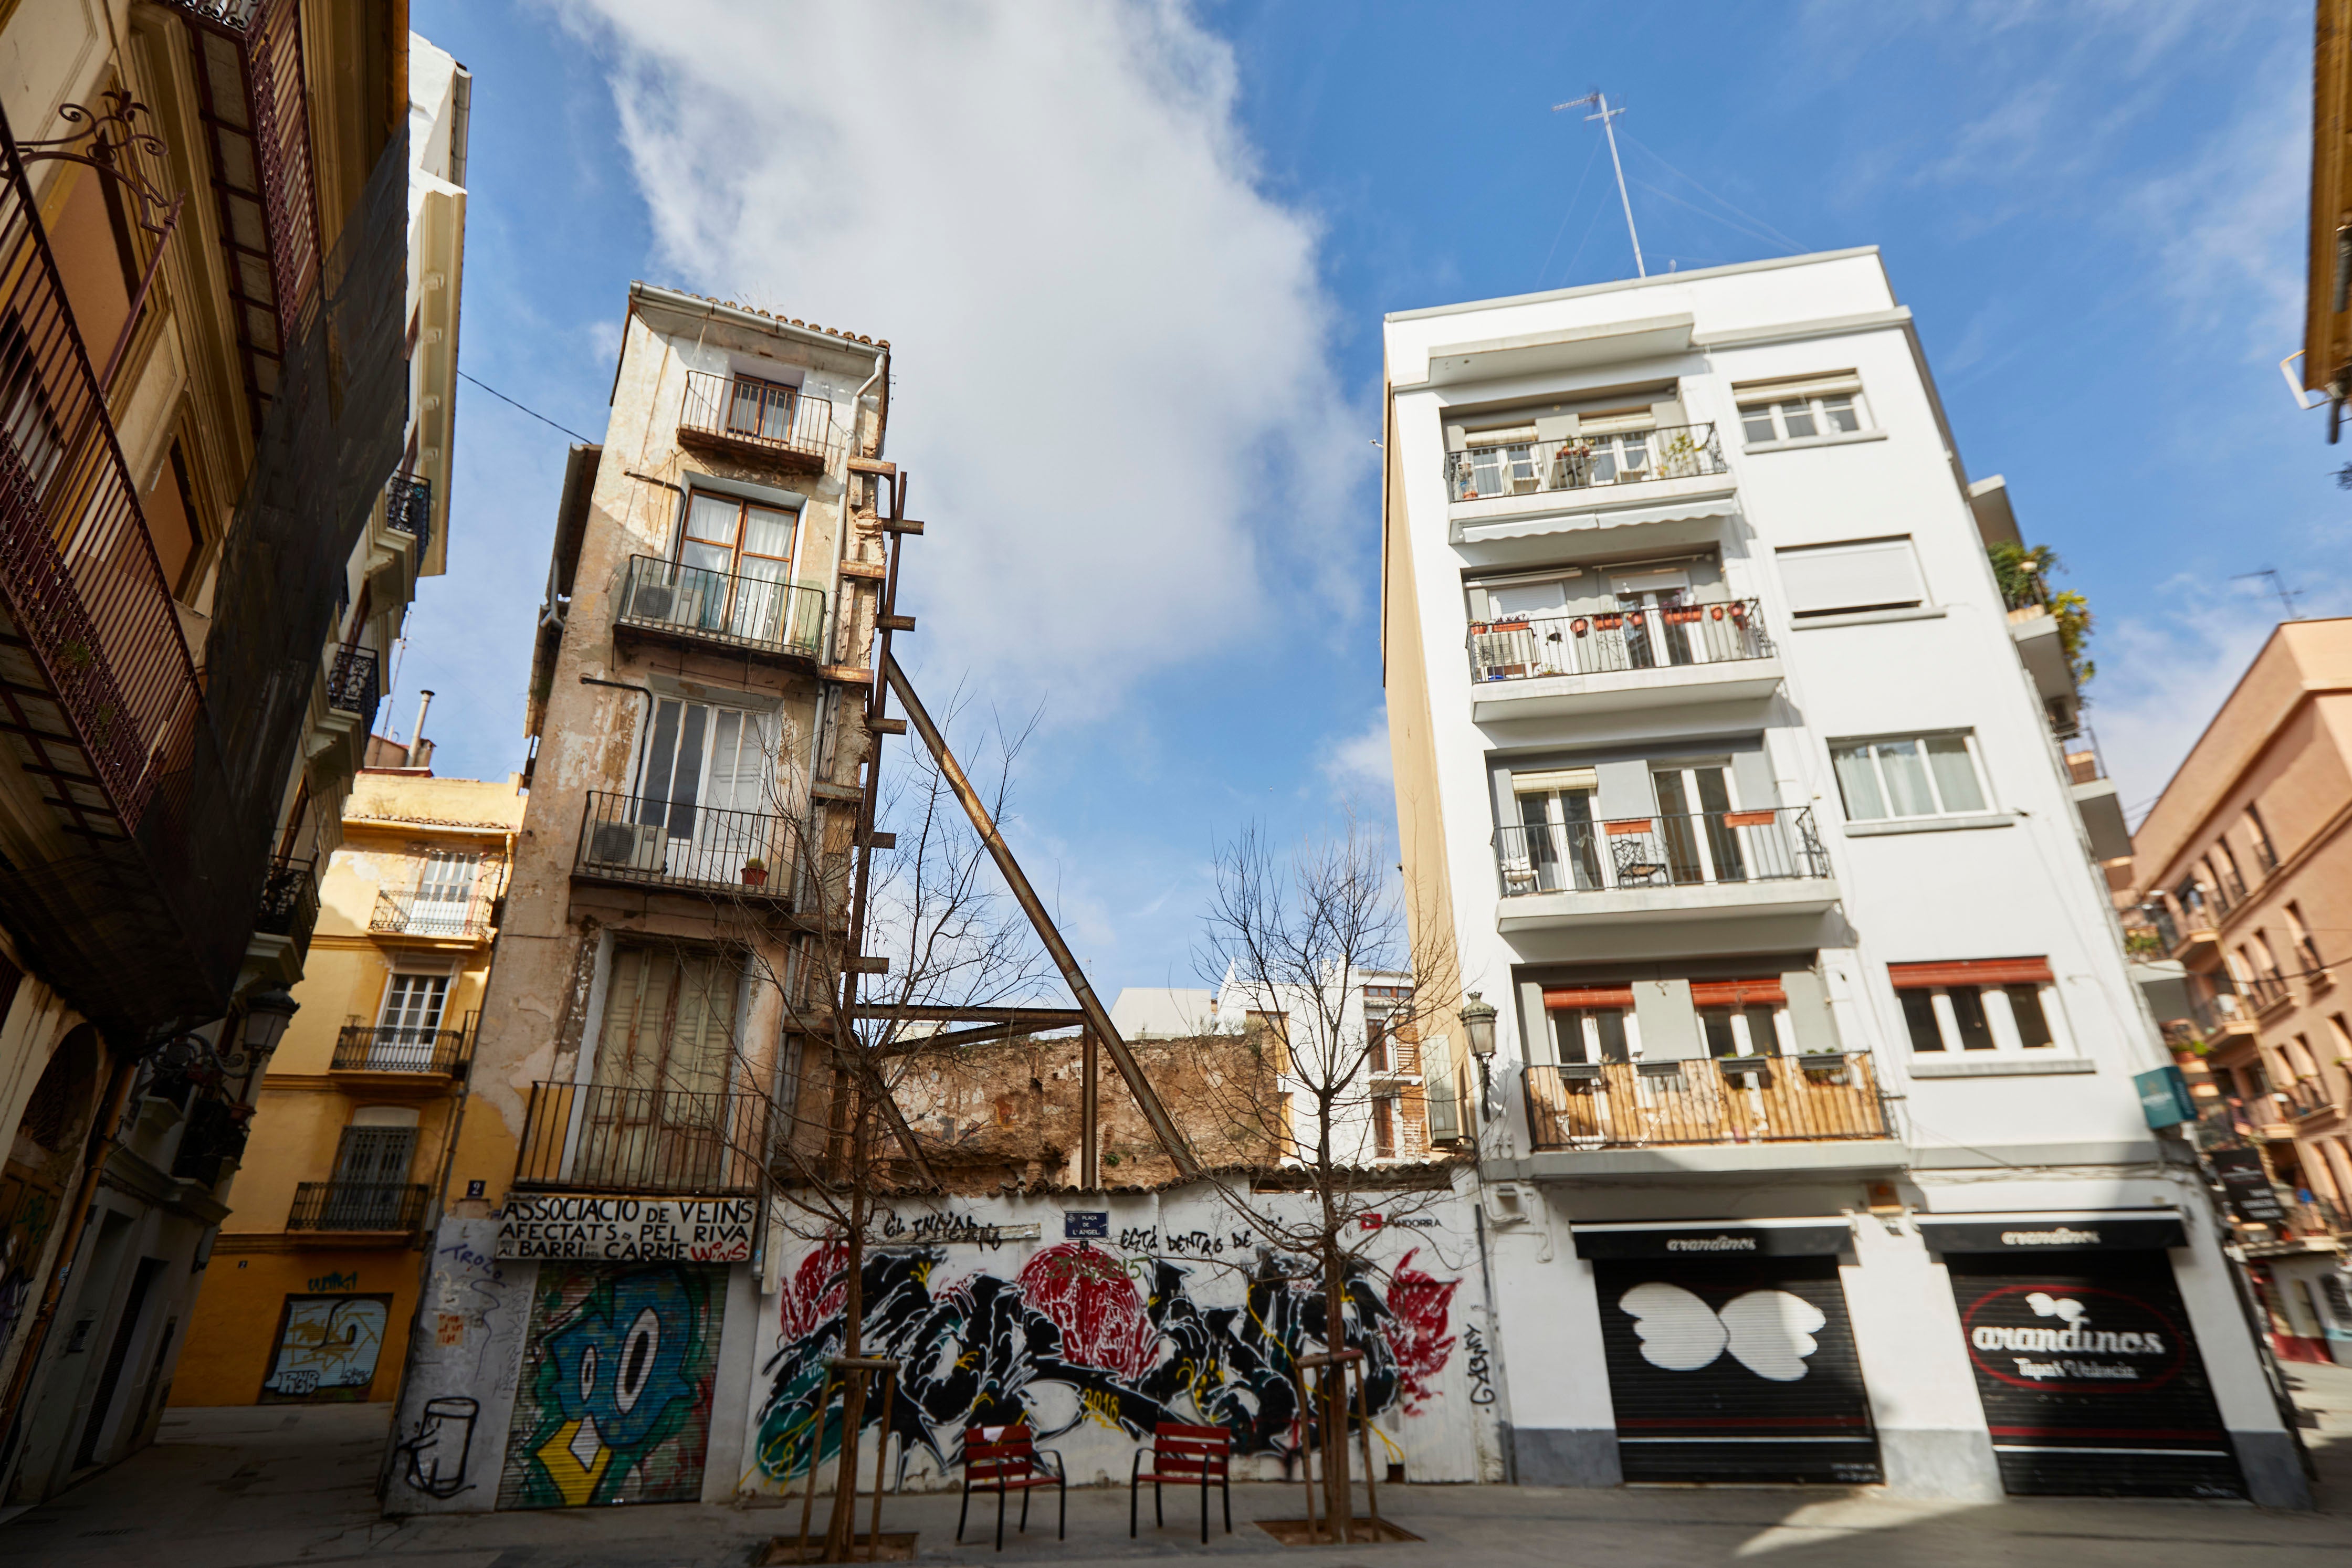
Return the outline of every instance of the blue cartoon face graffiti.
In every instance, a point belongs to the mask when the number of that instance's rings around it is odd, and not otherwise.
[[[551,1293],[543,1272],[540,1322],[524,1406],[514,1425],[504,1506],[575,1506],[628,1496],[645,1501],[675,1490],[697,1496],[675,1463],[650,1461],[675,1437],[698,1451],[704,1437],[716,1325],[711,1281],[701,1268],[666,1266],[559,1283]]]

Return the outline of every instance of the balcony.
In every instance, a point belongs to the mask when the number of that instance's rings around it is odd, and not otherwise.
[[[381,663],[377,650],[348,645],[336,651],[328,681],[329,707],[335,712],[356,716],[362,735],[370,730],[381,696]]]
[[[313,860],[281,857],[271,862],[254,920],[254,947],[262,950],[263,960],[284,984],[291,984],[300,977],[320,907]]]
[[[793,841],[790,825],[781,817],[604,791],[589,791],[573,874],[588,880],[732,895],[753,900],[790,903]]]
[[[615,629],[675,644],[815,662],[820,659],[825,620],[824,591],[767,579],[689,567],[671,560],[638,556],[631,558],[623,586]]]
[[[1444,476],[1454,543],[1727,515],[1735,488],[1713,423],[1701,423],[1631,432],[1484,445],[1446,454]]]
[[[2258,975],[2247,981],[2244,993],[2257,1015],[2267,1013],[2275,1009],[2287,1005],[2292,999],[2291,991],[2283,978],[2274,975]]]
[[[819,473],[840,455],[842,444],[828,401],[803,396],[793,388],[709,372],[688,371],[677,438],[681,446],[760,459],[782,468]]]
[[[1541,617],[1471,624],[1465,643],[1473,687],[1473,716],[1477,722],[1654,707],[1663,703],[1756,699],[1768,696],[1778,687],[1782,673],[1755,599],[1721,603]]]
[[[1532,1146],[1538,1151],[1711,1145],[1889,1139],[1892,1135],[1866,1054],[1821,1053],[1809,1055],[1706,1058],[1686,1061],[1530,1065],[1524,1075]]]
[[[383,1025],[351,1024],[341,1030],[330,1070],[339,1072],[393,1073],[447,1078],[458,1075],[466,1063],[471,1028],[447,1029]]]
[[[424,1184],[353,1183],[329,1181],[299,1183],[286,1227],[287,1230],[395,1233],[414,1232],[421,1228],[430,1189]]]
[[[487,939],[492,927],[494,900],[479,876],[474,889],[455,898],[437,896],[429,892],[380,890],[370,920],[371,933],[431,940],[478,942]]]
[[[765,1134],[765,1102],[749,1094],[543,1082],[532,1084],[514,1181],[516,1186],[643,1194],[715,1195],[754,1191],[760,1182]]]
[[[2130,835],[2116,783],[2108,777],[2095,734],[2087,725],[2073,724],[2059,737],[2071,795],[2089,837],[2094,858],[2105,862],[2128,857],[2132,852]]]
[[[1502,898],[1497,926],[1505,932],[1748,915],[1820,913],[1835,904],[1839,892],[1807,806],[1501,829],[1496,837]]]
[[[2315,1078],[2307,1077],[2299,1080],[2277,1094],[2276,1100],[2289,1121],[2299,1123],[2314,1117],[2336,1113],[2341,1108],[2329,1094],[2324,1083]]]
[[[429,551],[432,529],[432,493],[430,478],[396,474],[386,485],[385,527],[415,539],[415,559],[421,565]]]

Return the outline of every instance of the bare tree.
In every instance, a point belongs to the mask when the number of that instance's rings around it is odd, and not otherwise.
[[[870,849],[860,882],[855,815],[846,803],[819,806],[771,758],[761,822],[719,859],[730,876],[738,861],[759,874],[758,885],[723,886],[707,868],[698,880],[712,914],[710,939],[667,937],[679,954],[718,947],[742,964],[745,1005],[711,1010],[727,1031],[726,1111],[697,1119],[717,1129],[714,1167],[758,1173],[762,1228],[781,1207],[784,1230],[800,1241],[841,1250],[845,1294],[839,1357],[862,1355],[864,1264],[878,1207],[894,1195],[938,1191],[929,1160],[941,1143],[911,1128],[900,1110],[900,1085],[940,1052],[958,1050],[971,1031],[940,1032],[921,1013],[1015,1004],[1031,1000],[1055,977],[1026,917],[999,883],[988,851],[930,754],[912,747],[884,770],[876,818],[893,828],[895,841]],[[842,1401],[836,1490],[824,1533],[822,1561],[846,1561],[855,1539],[851,1505],[866,1383],[849,1378]],[[983,794],[992,819],[1004,820],[1017,758],[1035,721],[1018,727],[991,726],[979,753],[986,758]],[[799,1464],[814,1487],[829,1426],[821,1402]],[[709,1087],[708,1072],[687,1073],[667,1055],[658,1072],[661,1088],[678,1094]]]
[[[1401,1194],[1373,1168],[1374,1071],[1396,1066],[1375,1056],[1443,1037],[1430,1025],[1458,1002],[1451,964],[1435,935],[1412,936],[1402,917],[1379,842],[1351,818],[1344,833],[1279,859],[1258,830],[1249,829],[1218,852],[1213,895],[1194,957],[1203,978],[1242,997],[1251,1015],[1241,1038],[1255,1070],[1219,1072],[1204,1054],[1202,1076],[1226,1117],[1275,1151],[1279,1179],[1265,1185],[1296,1186],[1303,1200],[1295,1206],[1254,1201],[1248,1189],[1220,1184],[1227,1203],[1272,1249],[1311,1260],[1320,1278],[1324,1344],[1332,1353],[1379,1331],[1362,1319],[1349,1283],[1371,1271],[1370,1215],[1397,1218],[1435,1202],[1435,1191]],[[1352,1519],[1344,1379],[1327,1374],[1312,1399],[1314,1444],[1320,1448],[1329,1519]],[[1367,1025],[1366,988],[1381,986],[1385,1018]],[[1234,1040],[1204,1038],[1201,1050],[1231,1061]]]

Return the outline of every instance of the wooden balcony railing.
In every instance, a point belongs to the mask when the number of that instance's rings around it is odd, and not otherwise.
[[[1660,1145],[1879,1139],[1891,1136],[1867,1054],[1814,1053],[1794,1056],[1750,1056],[1675,1061],[1588,1063],[1528,1067],[1524,1077],[1533,1147],[1549,1150]]]

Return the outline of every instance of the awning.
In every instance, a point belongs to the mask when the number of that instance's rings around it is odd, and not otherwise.
[[[1712,1226],[1679,1222],[1662,1226],[1610,1224],[1571,1225],[1577,1254],[1582,1259],[1681,1259],[1690,1260],[1830,1255],[1853,1249],[1850,1225],[1842,1218],[1772,1224],[1738,1223]]]
[[[1896,989],[1916,989],[1940,987],[2049,983],[2054,977],[2046,957],[2036,956],[1900,964],[1887,966],[1891,981]]]
[[[2150,1212],[2139,1214],[2047,1217],[1941,1218],[1921,1216],[1918,1221],[1922,1238],[1932,1251],[2033,1256],[2055,1251],[2118,1250],[2155,1250],[2189,1245],[2183,1223],[2177,1212]]]

